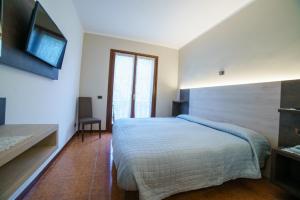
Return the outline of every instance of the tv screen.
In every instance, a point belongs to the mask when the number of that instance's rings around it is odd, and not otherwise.
[[[56,25],[39,2],[36,2],[35,7],[32,14],[31,21],[30,29],[27,42],[26,49],[27,52],[37,58],[45,62],[51,66],[56,68],[61,69],[61,67],[64,55],[67,42],[66,38],[63,35]]]

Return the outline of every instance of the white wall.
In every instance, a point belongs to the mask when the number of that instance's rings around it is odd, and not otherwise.
[[[59,145],[61,148],[74,133],[74,124],[76,103],[76,99],[79,95],[79,88],[80,70],[82,49],[83,31],[80,22],[73,4],[72,0],[66,0],[62,1],[58,0],[39,0],[42,4],[66,37],[68,39],[68,43],[62,68],[59,75],[59,80],[55,81],[7,66],[0,65],[0,97],[7,97],[6,120],[6,124],[23,123],[50,123],[59,124]]]
[[[98,35],[90,34],[85,34],[84,40],[81,75],[80,88],[80,96],[89,96],[93,97],[93,110],[95,117],[102,118],[102,127],[104,128],[106,124],[106,115],[107,97],[108,81],[109,67],[110,49],[115,49],[124,50],[148,54],[159,56],[158,71],[157,96],[157,101],[156,116],[171,116],[171,110],[172,100],[176,97],[176,93],[178,76],[178,51],[174,49],[137,42]],[[98,101],[97,97],[98,95],[102,95],[103,99]]]
[[[222,85],[242,83],[262,82],[295,79],[300,79],[300,0],[257,0],[242,10],[225,21],[180,49],[179,53],[180,71],[179,84],[181,88],[191,88],[218,85]],[[218,71],[223,68],[225,69],[225,76],[219,76]]]

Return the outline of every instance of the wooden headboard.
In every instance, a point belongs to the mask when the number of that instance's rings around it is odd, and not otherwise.
[[[211,87],[194,89],[190,89],[189,110],[189,114],[216,121],[231,123],[254,130],[257,132],[262,134],[267,137],[273,147],[277,146],[278,142],[279,126],[279,117],[278,108],[280,108],[281,82],[270,82],[268,83],[262,83],[250,84],[227,86]]]

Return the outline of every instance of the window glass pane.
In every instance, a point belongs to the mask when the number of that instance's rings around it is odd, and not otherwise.
[[[139,56],[137,59],[136,79],[135,98],[135,117],[138,118],[142,118],[151,117],[152,102],[153,86],[154,68],[155,60],[154,58],[142,57]]]
[[[131,111],[132,89],[133,83],[134,61],[134,56],[130,55],[117,53],[115,57],[114,79],[113,94],[113,106],[112,121],[122,118],[129,118],[131,115]]]

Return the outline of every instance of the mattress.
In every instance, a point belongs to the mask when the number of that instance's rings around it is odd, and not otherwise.
[[[263,166],[265,159],[269,153],[270,147],[267,141],[262,135],[248,129],[229,124],[214,122],[192,116],[184,115],[174,118],[125,119],[116,121],[113,127],[113,141],[112,139],[114,161],[117,171],[117,180],[120,187],[127,191],[139,191],[140,200],[157,200],[162,199],[174,194],[221,184],[229,180],[240,178],[249,178],[256,179],[261,178],[260,166]]]

